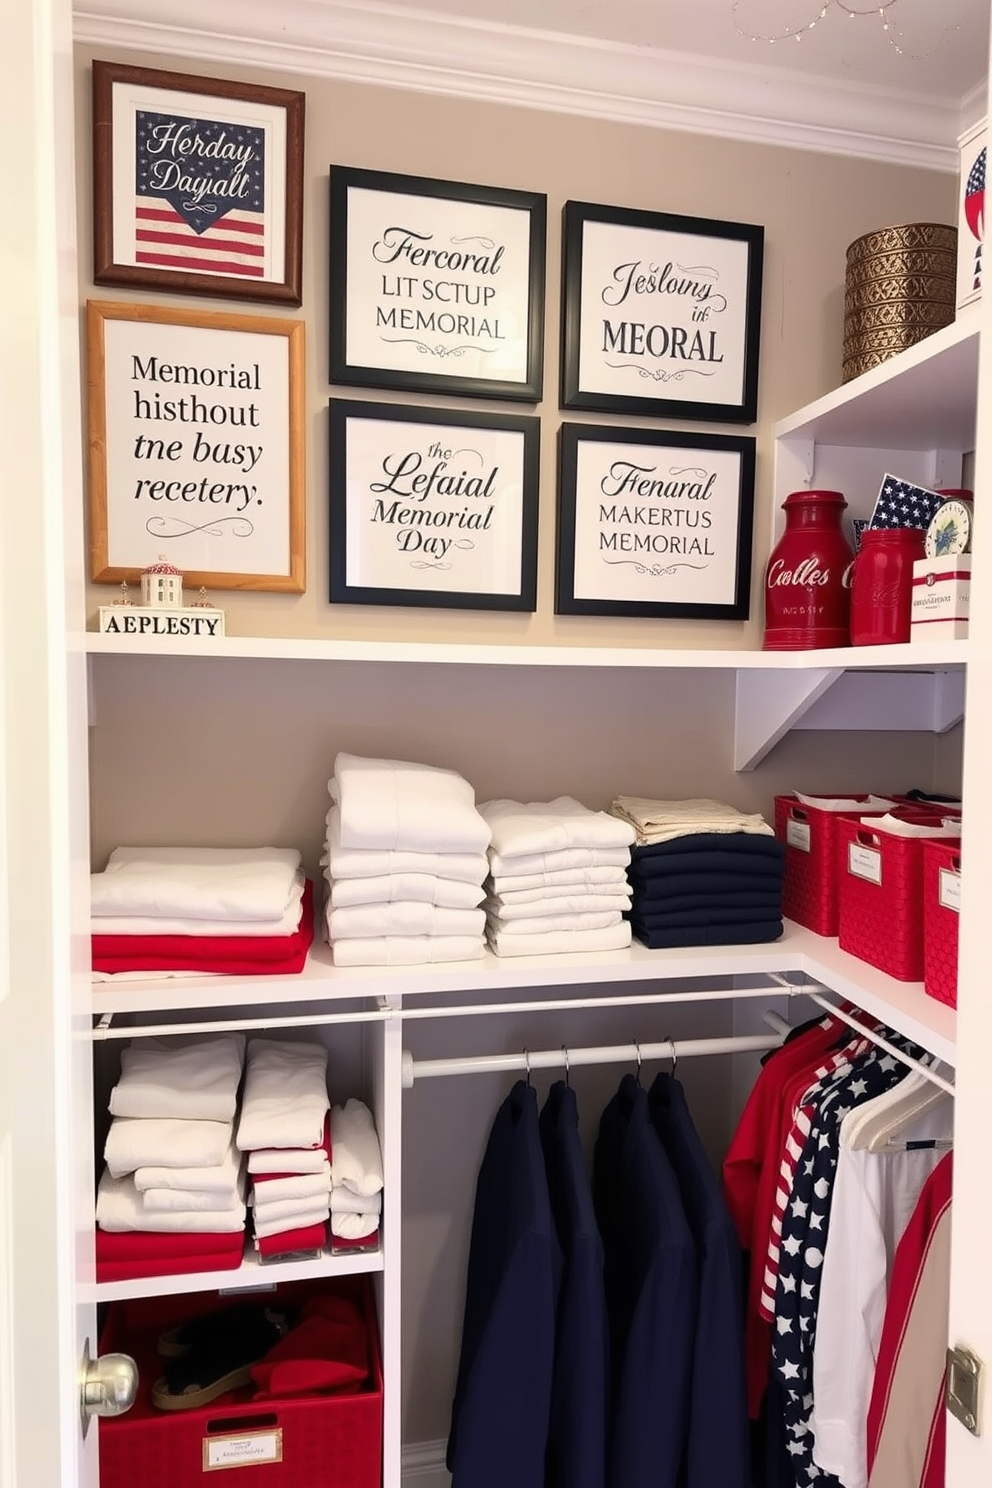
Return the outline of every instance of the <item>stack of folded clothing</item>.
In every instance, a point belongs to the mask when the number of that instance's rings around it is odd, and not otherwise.
[[[122,848],[112,851],[105,871],[91,875],[92,965],[99,976],[159,973],[294,974],[302,971],[313,935],[312,886],[305,879],[296,849]]]
[[[343,966],[381,966],[438,963],[480,958],[484,953],[485,914],[482,907],[489,830],[476,808],[473,787],[454,771],[389,760],[366,759],[342,753],[337,756],[329,791],[333,804],[327,816],[327,845],[323,861],[329,889],[326,916],[327,933],[335,964]]]
[[[487,883],[487,938],[492,949],[501,956],[537,955],[624,948],[630,944],[630,927],[624,917],[630,906],[631,895],[626,876],[634,834],[632,826],[606,813],[590,810],[571,797],[560,797],[548,803],[524,803],[498,799],[479,806],[492,835]]]
[[[378,1243],[384,1181],[380,1146],[371,1112],[364,1102],[351,1098],[342,1106],[333,1106],[331,1115],[332,1160],[331,1221],[332,1251],[375,1248]]]
[[[330,1178],[328,1129],[327,1050],[318,1043],[254,1039],[248,1045],[244,1093],[237,1133],[237,1149],[249,1154],[248,1165],[252,1178],[251,1204],[255,1247],[263,1260],[298,1252],[324,1249],[329,1212]]]
[[[743,814],[721,802],[705,799],[673,801],[618,797],[611,809],[621,819],[634,825],[638,837],[628,872],[632,889],[631,922],[635,936],[650,948],[761,943],[778,939],[783,931],[781,903],[785,850],[761,815]]]
[[[244,1053],[244,1035],[227,1034],[194,1039],[147,1039],[134,1042],[122,1052],[121,1075],[110,1096],[111,1123],[104,1151],[106,1166],[99,1184],[96,1207],[98,1281],[236,1268],[243,1260],[245,1217],[245,1178],[232,1133]]]

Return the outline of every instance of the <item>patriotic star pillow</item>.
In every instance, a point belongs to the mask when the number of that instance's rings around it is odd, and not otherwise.
[[[902,528],[914,528],[925,531],[943,498],[935,492],[886,473],[883,479],[869,525],[870,530]]]

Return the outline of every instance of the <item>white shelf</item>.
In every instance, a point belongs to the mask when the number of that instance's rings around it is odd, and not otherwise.
[[[379,1272],[383,1270],[383,1250],[335,1255],[326,1252],[317,1259],[260,1264],[252,1245],[249,1241],[243,1266],[234,1270],[191,1273],[93,1284],[91,1300],[98,1303],[132,1298],[187,1294],[206,1291],[224,1292],[260,1288],[300,1280],[309,1281],[319,1277],[332,1277]]]
[[[965,308],[958,321],[777,423],[773,432],[778,440],[808,440],[818,443],[881,449],[929,450],[943,449],[969,450],[974,447],[978,387],[979,317]]]
[[[730,650],[630,648],[387,642],[227,636],[216,641],[183,642],[166,636],[123,641],[109,635],[87,632],[76,638],[75,647],[95,656],[179,656],[196,658],[296,660],[330,662],[387,663],[525,667],[622,668],[790,671],[815,669],[926,670],[962,667],[967,663],[968,642],[964,640],[872,647],[850,647],[798,652],[765,652],[758,650]]]
[[[658,982],[790,974],[815,979],[954,1065],[955,1012],[925,995],[921,984],[899,982],[840,950],[837,943],[786,920],[785,936],[775,943],[754,945],[651,950],[636,942],[624,951],[502,959],[487,952],[482,960],[427,967],[347,969],[333,967],[327,945],[315,946],[301,977],[265,977],[94,984],[95,1013],[146,1013],[200,1010],[222,1011],[266,1006],[277,1010],[280,1004],[325,1003],[346,999],[471,994],[482,1005],[521,991],[549,992],[565,988],[638,986],[653,992]],[[775,988],[728,989],[727,998],[775,995]],[[672,991],[679,1001],[693,1001],[693,992]]]

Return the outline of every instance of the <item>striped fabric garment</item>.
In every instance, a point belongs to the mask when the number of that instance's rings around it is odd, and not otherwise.
[[[225,212],[216,224],[201,232],[196,232],[183,217],[160,198],[137,196],[135,202],[136,263],[148,266],[249,277],[263,277],[265,270],[265,225],[259,212],[233,210]]]
[[[953,1177],[952,1154],[948,1154],[934,1169],[923,1188],[916,1209],[898,1245],[894,1261],[867,1422],[867,1455],[870,1488],[943,1488],[945,1477],[946,1412],[944,1405],[944,1373],[950,1291],[950,1239]]]
[[[794,1188],[796,1168],[810,1131],[818,1100],[829,1077],[843,1070],[871,1046],[867,1041],[855,1036],[840,1049],[829,1055],[815,1071],[801,1104],[794,1110],[792,1124],[783,1147],[758,1312],[768,1322],[773,1322],[775,1295],[778,1275],[783,1218]]]

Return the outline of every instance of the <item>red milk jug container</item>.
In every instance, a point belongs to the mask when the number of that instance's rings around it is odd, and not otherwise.
[[[841,515],[847,504],[842,492],[811,489],[790,494],[783,504],[787,527],[768,560],[765,582],[765,627],[763,650],[801,650],[849,645],[850,571],[853,554],[841,528]]]
[[[916,528],[866,530],[863,534],[861,546],[854,563],[852,579],[850,628],[852,645],[893,644],[910,641],[914,560],[925,557],[924,534]]]

